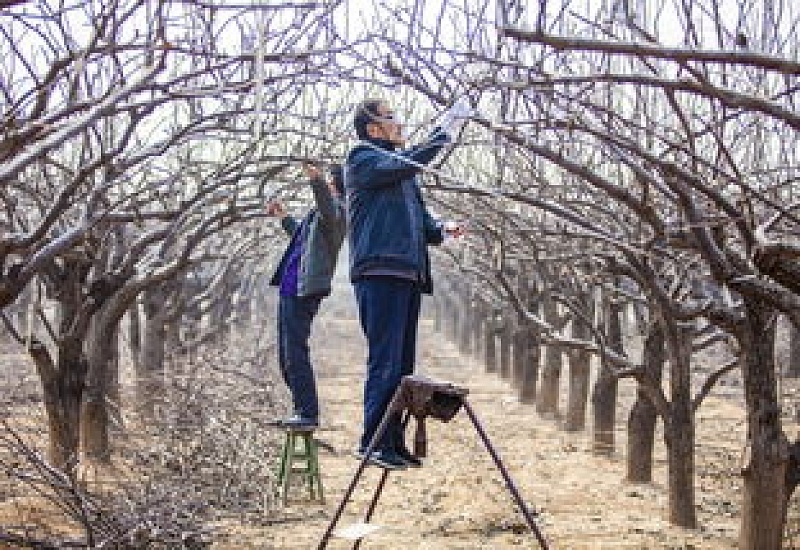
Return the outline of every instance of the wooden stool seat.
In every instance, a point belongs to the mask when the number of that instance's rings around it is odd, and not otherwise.
[[[324,503],[324,496],[318,457],[318,446],[313,436],[314,428],[300,428],[283,426],[286,436],[277,473],[277,491],[284,505],[288,502],[292,479],[301,479],[308,491],[308,497],[307,501]]]

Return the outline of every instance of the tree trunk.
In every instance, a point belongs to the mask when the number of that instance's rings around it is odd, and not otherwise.
[[[434,295],[433,305],[434,313],[434,331],[441,334],[442,332],[443,303],[443,299],[440,292]]]
[[[637,391],[636,400],[629,414],[627,426],[627,481],[635,483],[652,483],[652,470],[655,429],[658,415],[655,407],[645,392],[640,387]],[[664,337],[661,325],[657,322],[651,322],[644,342],[643,357],[643,368],[657,383],[661,382],[665,358]]]
[[[447,325],[447,338],[451,343],[455,343],[458,335],[459,314],[456,305],[454,297],[451,293],[448,293],[446,302],[448,314],[447,317],[448,320]]]
[[[481,302],[476,300],[476,302],[472,319],[472,339],[473,343],[472,350],[473,357],[476,359],[483,357],[485,344],[484,331],[484,325],[486,322],[486,310]]]
[[[28,311],[32,301],[33,301],[33,285],[28,285],[19,295],[13,306],[14,317],[16,317],[16,325],[18,333],[24,338],[26,337],[29,331],[29,326]]]
[[[484,330],[485,344],[484,348],[485,354],[485,364],[487,373],[493,373],[497,372],[496,334],[496,325],[494,315],[493,317],[488,318],[484,324]]]
[[[787,451],[788,458],[785,473],[785,483],[783,509],[781,525],[785,526],[791,498],[800,481],[800,439],[797,439],[788,446]]]
[[[90,324],[85,347],[88,363],[87,380],[81,414],[81,442],[84,456],[96,462],[109,462],[111,455],[109,431],[112,414],[121,425],[120,411],[119,372],[119,329],[121,321],[126,312],[130,313],[138,291],[135,287],[127,287],[112,297],[110,293],[105,299],[103,307],[95,314]]]
[[[142,412],[151,420],[156,419],[156,404],[164,397],[164,366],[166,331],[163,306],[166,300],[162,289],[151,289],[146,292],[144,298],[144,310],[145,322],[144,326],[140,369],[137,375],[137,401]]]
[[[600,373],[594,386],[592,398],[593,412],[593,451],[600,453],[613,453],[615,446],[615,420],[618,380],[610,368],[601,363]],[[606,312],[606,331],[607,343],[611,349],[619,353],[623,352],[621,328],[619,317],[621,308],[617,303],[609,301]]]
[[[112,386],[116,377],[114,373],[117,340],[116,336],[119,319],[113,320],[109,318],[108,312],[111,304],[106,304],[95,316],[90,326],[86,341],[88,369],[81,413],[81,444],[84,456],[92,461],[106,463],[110,461],[109,424],[109,413],[108,404],[111,399]]]
[[[670,389],[671,401],[669,418],[665,420],[665,429],[664,434],[667,451],[669,488],[668,493],[670,522],[681,527],[693,529],[697,527],[694,492],[694,422],[692,406],[691,379],[692,331],[690,327],[677,326],[673,334],[677,335],[670,344],[671,349],[670,360]]]
[[[128,338],[131,358],[134,369],[137,373],[141,370],[141,340],[140,317],[138,302],[134,300],[127,312],[128,316],[129,326]]]
[[[109,403],[115,410],[111,411],[111,415],[115,417],[116,421],[121,425],[121,417],[120,413],[122,404],[121,400],[120,381],[120,319],[117,323],[117,326],[111,337],[111,349],[110,358],[108,364],[107,391],[107,396]]]
[[[512,349],[513,347],[512,359],[511,378],[513,387],[519,389],[521,386],[529,354],[528,345],[528,338],[529,330],[523,324],[519,324],[513,335]]]
[[[665,441],[667,450],[668,470],[668,482],[669,518],[671,523],[681,527],[693,529],[697,527],[694,492],[694,428],[692,415],[690,410],[682,410],[678,411],[673,408],[669,421],[665,423]]]
[[[471,313],[472,311],[468,294],[469,293],[465,290],[459,293],[459,306],[460,315],[459,338],[459,348],[462,354],[467,355],[471,353],[471,343],[470,338],[472,330],[471,327],[472,317]]]
[[[221,344],[227,340],[230,334],[231,326],[230,322],[233,305],[231,296],[233,292],[232,283],[232,278],[228,277],[213,299],[213,304],[209,312],[209,330],[212,334],[211,341]]]
[[[67,259],[61,267],[53,265],[47,275],[49,286],[48,291],[57,302],[55,325],[57,329],[57,357],[54,361],[45,345],[35,340],[31,340],[29,351],[35,363],[42,385],[45,408],[47,414],[49,431],[48,457],[52,465],[72,476],[79,459],[80,412],[87,368],[83,350],[83,344],[90,317],[89,311],[82,311],[80,290],[88,273],[88,265],[84,262]]]
[[[7,317],[18,334],[24,338],[26,331],[22,329],[21,323],[13,321],[19,317],[19,310],[22,306],[19,297],[16,302],[11,304],[4,309],[0,308]],[[7,346],[14,340],[11,332],[5,327],[5,323],[0,323],[0,345]]]
[[[46,347],[38,341],[33,341],[29,350],[38,371],[42,385],[44,403],[47,416],[49,433],[48,458],[50,464],[72,476],[78,459],[80,424],[80,409],[86,371],[86,365],[81,352],[81,341],[67,338],[59,345],[58,362],[54,364]]]
[[[177,350],[181,350],[181,341],[180,328],[182,315],[174,315],[165,321],[164,326],[165,356],[174,357]]]
[[[558,416],[558,408],[562,361],[562,349],[555,345],[547,344],[545,348],[545,358],[539,390],[537,396],[536,407],[538,414]],[[543,312],[546,321],[552,325],[558,325],[558,312],[557,303],[545,294],[543,302]]]
[[[747,405],[748,439],[745,451],[745,466],[742,473],[744,483],[739,548],[743,550],[776,550],[780,549],[783,530],[782,506],[784,502],[785,480],[785,471],[788,459],[788,444],[782,431],[774,359],[774,324],[769,321],[773,312],[766,305],[745,296],[746,319],[741,330],[742,368],[745,398]]]
[[[500,375],[502,379],[507,380],[511,378],[511,355],[514,329],[513,328],[513,323],[507,319],[503,319],[502,324],[502,328],[500,334]]]
[[[254,296],[254,282],[251,276],[247,276],[240,283],[236,303],[236,313],[237,319],[242,326],[249,326],[252,322],[252,304]]]
[[[535,333],[531,329],[527,329],[523,326],[518,332],[518,338],[525,342],[515,350],[515,357],[518,350],[522,350],[520,361],[520,378],[518,383],[519,395],[520,401],[525,404],[534,404],[536,399],[537,385],[537,381],[541,356],[541,347]]]
[[[448,340],[457,346],[460,322],[460,312],[458,306],[457,292],[452,286],[448,292],[448,296],[449,322]]]
[[[800,331],[793,323],[789,322],[789,357],[788,366],[786,372],[787,377],[795,378],[800,377]]]
[[[576,432],[584,429],[586,422],[586,413],[590,383],[591,365],[591,353],[581,350],[572,350],[569,354],[569,384],[567,409],[564,429],[569,432]],[[577,340],[588,340],[591,336],[590,327],[575,318],[571,323],[571,329],[572,337]]]
[[[101,357],[97,351],[90,350],[89,369],[81,413],[82,422],[81,431],[81,446],[85,457],[92,461],[106,463],[110,461],[110,450],[108,430],[109,417],[106,402],[108,386],[108,368],[109,356]],[[99,336],[90,333],[88,345],[92,348],[99,347],[96,341]]]

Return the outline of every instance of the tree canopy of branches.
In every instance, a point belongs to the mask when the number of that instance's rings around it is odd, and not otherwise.
[[[264,201],[279,194],[301,205],[305,193],[295,170],[298,161],[338,162],[354,139],[349,129],[353,102],[367,96],[387,97],[408,121],[411,138],[419,137],[438,111],[466,95],[480,113],[438,164],[424,170],[425,192],[438,211],[470,221],[470,235],[460,249],[437,256],[440,271],[459,271],[469,292],[493,307],[514,310],[518,328],[555,352],[545,365],[536,401],[539,412],[555,412],[561,352],[588,370],[588,353],[601,358],[601,376],[593,396],[598,434],[613,416],[616,380],[631,377],[664,424],[669,460],[670,520],[685,527],[696,527],[693,490],[694,414],[722,374],[739,369],[748,411],[740,547],[777,550],[792,484],[788,484],[789,446],[781,424],[774,353],[776,316],[800,323],[800,277],[797,194],[798,7],[788,0],[601,0],[578,3],[567,0],[379,1],[368,7],[349,1],[247,3],[131,0],[80,3],[0,2],[2,68],[0,74],[0,307],[7,327],[30,352],[42,381],[50,430],[50,459],[67,470],[82,449],[102,458],[109,455],[104,408],[113,338],[123,316],[144,313],[147,329],[139,357],[143,378],[161,369],[166,328],[221,297],[260,282],[273,251],[270,232],[261,221]],[[668,385],[647,361],[626,355],[615,322],[620,304],[630,302],[647,313],[646,339],[669,360]],[[699,386],[692,384],[692,353],[722,340],[732,352]],[[29,316],[11,316],[24,303]]]

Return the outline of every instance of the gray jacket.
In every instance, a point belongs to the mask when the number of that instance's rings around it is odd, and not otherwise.
[[[330,295],[331,283],[339,252],[345,233],[346,221],[344,203],[332,196],[325,182],[321,179],[315,179],[310,181],[316,205],[306,216],[306,223],[302,225],[304,233],[298,236],[302,241],[302,251],[299,268],[297,297]],[[285,251],[271,281],[271,285],[279,287],[283,270],[291,248],[291,244]],[[301,223],[291,216],[286,216],[280,223],[290,237],[301,227]]]

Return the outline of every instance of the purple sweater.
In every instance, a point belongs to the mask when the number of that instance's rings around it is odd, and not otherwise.
[[[303,243],[301,237],[307,223],[308,217],[306,217],[294,233],[289,246],[290,250],[283,272],[281,275],[279,291],[281,296],[296,296],[298,288],[300,261],[302,255]]]

